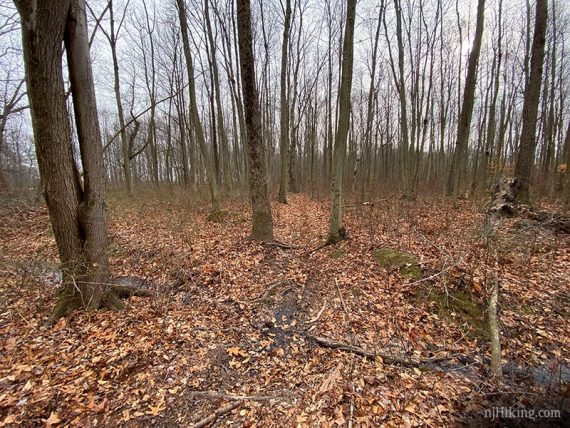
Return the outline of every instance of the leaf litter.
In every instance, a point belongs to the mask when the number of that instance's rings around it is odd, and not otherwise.
[[[291,195],[289,205],[273,204],[275,233],[279,240],[295,246],[290,250],[249,241],[248,206],[228,201],[224,217],[213,223],[204,208],[196,208],[184,201],[156,199],[112,202],[109,211],[109,251],[112,274],[143,277],[151,284],[152,298],[131,297],[122,312],[76,312],[49,329],[42,325],[49,314],[59,282],[57,253],[45,207],[0,210],[0,426],[155,426],[164,427],[191,426],[210,416],[238,426],[449,426],[477,417],[482,410],[501,405],[554,408],[568,397],[568,338],[570,249],[568,237],[505,220],[496,243],[500,260],[495,266],[481,231],[486,217],[475,203],[462,200],[453,207],[438,199],[421,199],[413,203],[391,197],[344,212],[349,238],[334,247],[319,248],[326,238],[328,205],[303,195]],[[467,293],[484,314],[486,282],[495,268],[501,281],[500,309],[505,382],[499,385],[490,377],[489,346],[484,335],[471,334],[475,328],[457,306],[441,303]],[[421,278],[410,278],[379,264],[376,255],[383,247],[413,254],[421,268]],[[441,361],[428,367],[392,365],[379,356],[373,360],[319,345],[311,337],[322,337],[370,352],[418,361],[428,359]],[[428,297],[436,293],[443,298],[438,303]]]

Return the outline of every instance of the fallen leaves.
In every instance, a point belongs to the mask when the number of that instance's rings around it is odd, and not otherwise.
[[[153,299],[130,299],[124,312],[77,312],[48,329],[41,326],[53,303],[52,293],[57,283],[57,253],[43,207],[16,218],[0,212],[0,293],[7,303],[0,316],[0,426],[94,426],[102,426],[164,418],[185,426],[225,405],[214,400],[189,398],[189,390],[226,390],[237,396],[254,396],[273,388],[287,391],[292,401],[269,406],[251,403],[225,416],[235,425],[334,426],[350,419],[350,401],[354,402],[353,422],[363,425],[410,426],[451,426],[462,410],[472,412],[486,404],[482,392],[490,388],[484,372],[485,340],[470,337],[457,311],[455,318],[438,312],[421,294],[424,288],[452,289],[460,283],[484,302],[486,274],[484,247],[477,244],[476,232],[483,221],[475,206],[463,204],[460,211],[432,199],[412,206],[389,198],[363,213],[347,212],[345,221],[352,240],[342,242],[342,252],[331,246],[306,254],[323,242],[328,216],[327,206],[302,195],[292,195],[287,206],[275,205],[275,230],[279,239],[300,248],[284,250],[247,241],[245,207],[236,203],[227,203],[232,215],[223,223],[207,222],[207,210],[172,202],[134,202],[110,208],[111,262],[113,273],[149,277],[156,286]],[[551,360],[566,361],[569,353],[565,320],[570,256],[568,242],[538,235],[537,251],[520,246],[529,240],[504,237],[504,263],[499,266],[502,282],[502,322],[511,334],[505,337],[504,349],[510,359],[539,365]],[[373,363],[354,355],[317,347],[304,336],[307,328],[311,333],[358,344],[366,349],[423,359],[457,353],[471,356],[469,374],[455,369],[466,365],[452,360],[450,371],[403,368],[377,358]],[[422,284],[411,285],[396,272],[385,271],[375,260],[372,252],[382,247],[401,248],[417,256],[423,268],[438,273],[455,263],[455,267]],[[293,315],[276,314],[272,304],[292,295],[299,304]],[[262,301],[256,301],[280,277],[288,282]],[[346,322],[335,279],[350,311],[350,322]]]

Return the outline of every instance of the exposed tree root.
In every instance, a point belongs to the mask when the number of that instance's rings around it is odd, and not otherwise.
[[[80,308],[84,308],[90,310],[107,309],[112,310],[120,310],[124,309],[124,304],[121,299],[128,298],[132,296],[147,297],[152,295],[146,284],[146,281],[138,278],[122,276],[120,277],[111,277],[108,283],[95,285],[83,285],[86,289],[92,287],[102,287],[103,289],[97,292],[92,292],[89,299],[82,295],[80,288],[81,286],[75,283],[71,283],[62,287],[57,296],[57,301],[51,314],[45,324],[49,327],[56,323],[60,319],[67,316],[72,312]]]

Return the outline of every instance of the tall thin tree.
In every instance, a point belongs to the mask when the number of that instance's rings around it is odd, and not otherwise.
[[[477,76],[477,71],[481,47],[482,37],[484,26],[484,16],[485,0],[478,0],[476,30],[472,50],[469,56],[468,66],[461,110],[457,132],[456,144],[454,149],[452,163],[447,182],[446,192],[448,196],[456,196],[458,191],[461,175],[461,168],[468,145],[472,116]]]
[[[268,192],[268,182],[265,158],[265,146],[262,136],[262,131],[259,96],[257,91],[251,25],[251,9],[250,0],[237,0],[237,16],[239,52],[241,76],[247,134],[247,145],[249,161],[249,174],[250,194],[253,213],[251,237],[256,240],[268,242],[273,242],[273,223]]]
[[[342,200],[343,172],[350,118],[353,66],[354,46],[353,46],[356,9],[356,0],[347,0],[347,10],[345,32],[343,44],[342,59],[342,74],[340,86],[339,107],[339,118],[337,131],[335,139],[333,167],[332,173],[331,206],[327,243],[333,244],[346,237],[346,231],[343,225],[342,216]]]
[[[528,202],[531,173],[535,158],[537,121],[537,118],[541,87],[545,47],[548,12],[547,0],[536,0],[536,7],[534,32],[531,55],[530,76],[527,84],[525,88],[524,97],[521,135],[519,148],[516,159],[515,170],[515,176],[520,182],[520,186],[516,196],[523,202]]]

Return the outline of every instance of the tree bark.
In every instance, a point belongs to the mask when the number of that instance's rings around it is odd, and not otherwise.
[[[447,182],[446,192],[448,196],[456,196],[459,189],[461,174],[461,168],[464,157],[468,147],[469,138],[477,76],[477,71],[481,46],[482,35],[484,27],[484,16],[485,0],[478,0],[476,32],[472,50],[469,56],[469,60],[462,105],[457,134],[456,144],[453,156],[452,163]]]
[[[177,0],[178,14],[181,29],[184,55],[188,72],[189,86],[190,115],[202,156],[210,189],[212,208],[213,211],[220,211],[220,200],[218,186],[215,175],[213,163],[208,149],[206,143],[204,132],[197,106],[195,83],[194,70],[189,40],[188,25],[185,9],[184,0]]]
[[[515,176],[520,180],[521,185],[517,195],[519,200],[526,203],[529,202],[529,190],[532,167],[534,163],[536,144],[537,115],[540,96],[543,67],[545,43],[545,38],[547,25],[548,11],[547,0],[537,0],[534,33],[532,47],[530,74],[529,80],[525,88],[523,108],[521,139],[515,165]]]
[[[332,173],[331,206],[327,243],[333,244],[346,237],[346,231],[343,225],[342,216],[342,197],[343,175],[344,164],[346,149],[346,142],[348,134],[351,105],[351,97],[353,66],[353,49],[354,31],[356,8],[356,0],[347,0],[347,10],[345,31],[342,54],[342,75],[340,87],[340,100],[338,129],[335,140],[334,151],[334,163]]]
[[[64,285],[50,321],[54,321],[79,307],[96,309],[102,307],[120,308],[121,303],[111,290],[106,287],[108,272],[106,249],[107,235],[104,208],[104,177],[102,151],[89,55],[88,39],[84,0],[61,1],[56,9],[50,0],[39,0],[32,5],[23,1],[15,1],[22,21],[22,41],[27,83],[38,162],[45,197],[62,265]],[[71,131],[66,103],[62,69],[63,41],[67,48],[69,72],[84,176],[83,188],[73,156]]]
[[[289,133],[289,109],[287,97],[287,76],[288,50],[291,14],[291,0],[286,0],[285,18],[282,42],[281,68],[280,75],[280,175],[278,201],[282,203],[287,203],[287,185],[288,163]]]
[[[261,120],[259,99],[256,84],[251,25],[251,11],[250,0],[237,0],[237,19],[239,52],[242,86],[247,134],[247,144],[249,159],[249,174],[250,194],[253,213],[251,237],[256,240],[268,242],[273,242],[273,222],[269,200],[265,156],[265,148],[261,132]]]

